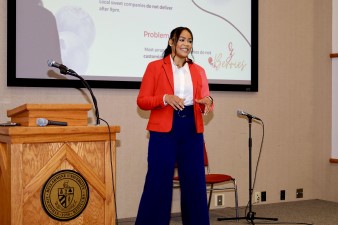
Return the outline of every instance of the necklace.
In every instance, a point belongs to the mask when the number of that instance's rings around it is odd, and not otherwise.
[[[184,65],[186,61],[185,59],[182,64],[183,65],[180,65],[174,61],[175,57],[176,56],[172,57],[172,60],[175,66],[179,67],[177,68],[182,68]]]
[[[173,61],[174,65],[178,67],[178,68],[182,68],[184,66],[185,62],[185,60],[182,64],[182,65],[177,64],[173,59]]]

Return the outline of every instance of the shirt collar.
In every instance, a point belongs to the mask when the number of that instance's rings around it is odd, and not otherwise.
[[[177,66],[174,62],[171,56],[170,55],[171,65],[172,63],[172,68],[174,73],[180,70],[182,70],[184,72],[188,72],[189,70],[189,64],[190,63],[186,62],[183,67],[179,68]]]

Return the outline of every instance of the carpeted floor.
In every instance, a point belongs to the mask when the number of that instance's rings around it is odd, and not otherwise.
[[[338,203],[334,202],[319,200],[306,200],[304,201],[288,202],[271,204],[253,205],[252,210],[255,214],[255,217],[252,222],[246,220],[246,216],[245,207],[241,207],[240,210],[239,216],[244,218],[238,221],[234,220],[224,221],[218,221],[218,218],[231,218],[235,216],[235,212],[234,208],[216,209],[210,210],[210,225],[230,225],[253,224],[267,224],[271,225],[275,224],[286,225],[292,224],[331,225],[338,225]],[[182,225],[180,214],[173,214],[170,225]],[[125,219],[120,219],[117,225],[133,225],[136,218],[127,218]],[[273,221],[264,219],[262,220],[258,219],[259,217],[268,218],[277,218],[279,221]]]

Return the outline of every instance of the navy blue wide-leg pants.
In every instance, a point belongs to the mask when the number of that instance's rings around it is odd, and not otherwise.
[[[150,132],[150,137],[148,149],[148,171],[146,177],[144,188],[135,225],[169,225],[170,221],[173,187],[173,180],[175,164],[177,162],[180,180],[181,194],[181,204],[182,220],[184,225],[209,225],[209,214],[207,204],[207,200],[204,165],[203,151],[204,145],[203,134],[196,132],[192,105],[188,106],[182,111],[175,111],[173,125],[171,132],[167,133],[155,132]]]

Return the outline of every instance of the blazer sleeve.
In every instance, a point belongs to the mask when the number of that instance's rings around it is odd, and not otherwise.
[[[209,84],[208,81],[205,70],[200,66],[198,66],[198,70],[201,77],[202,86],[201,89],[201,98],[203,98],[207,96],[210,96]],[[212,103],[211,110],[212,111],[214,107],[214,103]],[[201,110],[204,111],[204,110],[205,109]]]
[[[137,105],[143,110],[148,110],[157,109],[165,107],[165,105],[163,101],[163,95],[166,93],[159,93],[157,90],[159,67],[156,63],[149,63],[143,76],[139,93],[137,99]]]
[[[203,98],[207,96],[210,96],[209,86],[207,78],[205,71],[201,66],[200,68],[200,72],[202,83],[201,95],[202,97]]]

